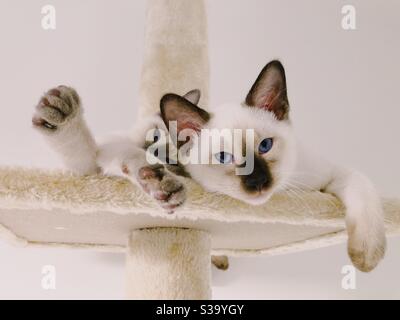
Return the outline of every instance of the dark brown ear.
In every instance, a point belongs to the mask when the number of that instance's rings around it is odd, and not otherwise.
[[[191,129],[197,132],[199,132],[210,119],[209,113],[192,103],[188,100],[178,95],[174,94],[166,94],[161,100],[160,105],[161,115],[164,122],[168,129],[170,129],[170,122],[175,121],[177,122],[177,134],[179,134],[182,130],[187,129]]]
[[[287,94],[285,70],[282,64],[278,61],[274,60],[264,67],[248,94],[245,102],[247,106],[260,108],[270,112],[273,112],[278,120],[287,120],[289,115],[289,104]]]

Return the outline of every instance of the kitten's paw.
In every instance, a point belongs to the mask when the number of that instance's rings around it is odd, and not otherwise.
[[[373,270],[383,258],[385,254],[386,248],[386,240],[385,233],[383,229],[378,231],[370,232],[364,228],[359,228],[357,226],[349,230],[348,253],[351,260],[354,266],[359,270],[363,272],[369,272]]]
[[[217,268],[217,269],[226,271],[229,267],[229,260],[227,256],[212,256],[211,260],[213,265]]]
[[[80,115],[80,99],[76,91],[69,87],[63,86],[59,86],[54,88],[45,93],[36,107],[36,111],[33,116],[32,121],[34,127],[49,133],[58,131],[66,124]]]
[[[150,195],[169,213],[173,213],[175,209],[183,204],[186,199],[186,190],[182,182],[178,180],[175,176],[168,172],[163,165],[151,165],[140,168],[138,173],[137,178],[144,191]],[[123,170],[124,174],[129,174],[129,169],[124,165]]]

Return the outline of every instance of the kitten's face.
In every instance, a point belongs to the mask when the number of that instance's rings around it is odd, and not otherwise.
[[[210,121],[204,128],[208,128],[224,130],[228,134],[223,136],[220,143],[219,139],[212,139],[209,148],[201,148],[202,142],[202,136],[194,136],[193,147],[199,149],[204,160],[208,156],[208,163],[196,164],[187,164],[186,169],[193,178],[208,190],[223,193],[252,204],[260,204],[266,202],[277,188],[282,185],[295,163],[294,140],[292,129],[288,121],[278,121],[270,113],[260,109],[252,108],[237,104],[227,104],[217,108]],[[252,129],[252,134],[246,139],[247,129]],[[230,138],[236,133],[236,138]]]
[[[176,95],[167,95],[161,102],[162,117],[167,126],[170,121],[177,121],[178,133],[190,128],[194,132],[191,136],[189,151],[191,155],[199,153],[200,157],[194,157],[202,160],[200,164],[187,163],[185,167],[192,177],[204,187],[209,190],[219,192],[252,204],[260,204],[266,202],[277,188],[283,185],[295,165],[294,138],[288,117],[289,107],[286,90],[286,81],[283,67],[279,62],[273,61],[265,67],[256,81],[243,104],[227,104],[214,109],[212,116],[186,100]],[[212,129],[224,134],[217,139],[211,139],[200,132],[205,129]],[[209,143],[208,147],[203,143],[206,139]]]

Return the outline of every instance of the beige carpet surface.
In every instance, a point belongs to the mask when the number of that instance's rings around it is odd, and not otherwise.
[[[1,168],[0,173],[0,236],[15,244],[24,245],[53,245],[114,251],[124,250],[131,230],[143,228],[160,227],[182,227],[209,231],[211,235],[213,252],[220,254],[225,253],[231,255],[275,254],[315,248],[341,242],[346,239],[344,228],[344,208],[338,200],[330,195],[317,192],[304,192],[301,196],[291,196],[287,194],[276,194],[267,204],[260,206],[251,206],[231,198],[219,194],[205,192],[200,186],[187,179],[189,197],[185,205],[172,215],[167,214],[149,197],[127,180],[99,175],[83,177],[61,172],[50,172],[32,169],[12,168]],[[400,200],[384,199],[386,223],[389,236],[400,234]]]

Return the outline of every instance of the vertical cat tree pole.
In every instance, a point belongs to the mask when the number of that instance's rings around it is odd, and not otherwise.
[[[159,111],[159,101],[164,94],[171,92],[183,94],[193,89],[200,89],[202,93],[201,106],[207,106],[208,100],[209,67],[208,56],[207,24],[204,0],[149,0],[147,10],[144,59],[140,91],[140,107],[138,113],[138,119],[153,115]],[[152,228],[132,231],[129,241],[127,259],[127,299],[211,299],[210,263],[211,247],[210,235],[204,231],[176,228]]]

